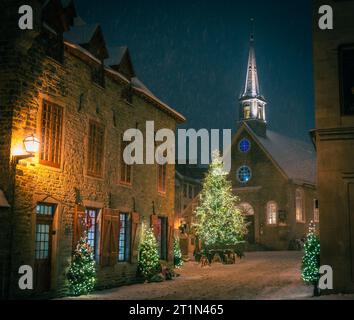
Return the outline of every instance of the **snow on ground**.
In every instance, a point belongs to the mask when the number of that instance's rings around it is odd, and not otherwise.
[[[97,292],[88,296],[76,298],[75,299],[142,300],[224,300],[254,299],[269,300],[294,299],[311,299],[312,293],[312,288],[304,285],[300,279],[301,252],[254,252],[246,253],[246,257],[233,265],[214,264],[210,267],[201,268],[199,264],[192,262],[187,263],[177,272],[181,275],[176,280],[159,283],[148,283],[131,285]],[[332,298],[343,299],[353,299],[353,296],[332,296]],[[327,299],[331,297],[323,297]]]

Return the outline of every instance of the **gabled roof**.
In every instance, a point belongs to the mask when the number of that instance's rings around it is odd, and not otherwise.
[[[270,130],[267,130],[266,136],[264,137],[257,135],[246,123],[242,122],[235,136],[234,137],[232,145],[236,143],[238,138],[244,129],[249,133],[275,164],[284,175],[295,182],[302,183],[307,183],[312,185],[316,185],[316,154],[312,144],[308,143],[292,138],[286,136]]]
[[[106,61],[106,64],[124,75],[129,79],[134,77],[135,73],[130,55],[129,50],[127,46],[120,46],[118,47],[110,47],[109,50],[109,57]]]
[[[73,26],[68,31],[63,34],[65,40],[72,42],[81,46],[88,50],[92,54],[100,59],[104,59],[108,58],[108,50],[107,50],[102,30],[99,24],[81,24]],[[75,20],[79,22],[81,20]]]

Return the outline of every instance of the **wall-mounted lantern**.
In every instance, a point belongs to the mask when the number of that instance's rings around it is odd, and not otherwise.
[[[15,163],[18,163],[18,161],[32,157],[34,157],[34,154],[38,152],[40,143],[38,139],[32,134],[31,135],[26,137],[23,141],[24,147],[27,154],[13,156]]]

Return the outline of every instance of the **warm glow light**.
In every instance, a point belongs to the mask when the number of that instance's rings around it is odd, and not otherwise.
[[[32,153],[30,154],[37,153],[39,149],[39,141],[33,134],[30,136],[26,137],[23,141],[25,148],[27,153]]]

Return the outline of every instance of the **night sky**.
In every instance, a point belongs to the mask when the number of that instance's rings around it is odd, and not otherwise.
[[[312,70],[311,0],[288,1],[276,0],[271,1],[257,0],[209,0],[111,0],[76,0],[77,13],[88,23],[101,23],[108,46],[128,45],[137,75],[155,95],[188,118],[185,127],[194,128],[220,129],[227,128],[235,129],[237,119],[238,97],[242,90],[245,82],[249,35],[251,30],[250,18],[254,17],[256,21],[255,31],[256,51],[261,90],[268,102],[267,116],[270,129],[301,139],[308,139],[308,131],[314,127],[314,104]]]

